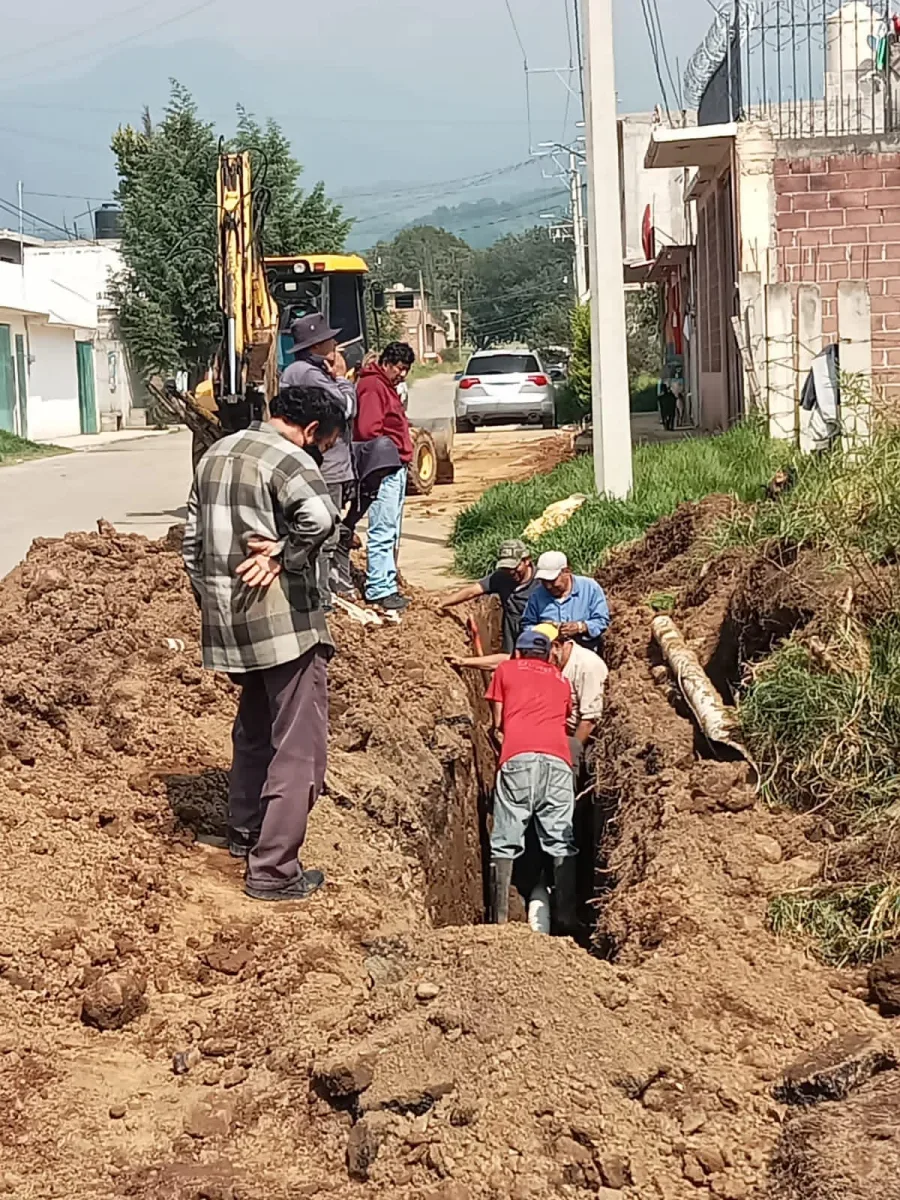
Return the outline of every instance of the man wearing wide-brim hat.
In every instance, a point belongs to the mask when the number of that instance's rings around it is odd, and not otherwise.
[[[356,411],[356,394],[354,385],[347,377],[346,363],[337,346],[340,331],[331,327],[323,315],[315,313],[295,320],[291,325],[293,362],[283,372],[280,383],[282,388],[295,387],[317,387],[340,404],[348,420],[347,432],[337,444],[324,455],[320,470],[337,511],[342,513],[353,492],[354,476],[351,448],[351,430]],[[350,576],[349,541],[343,526],[339,527],[320,552],[318,581],[324,608],[330,608],[332,591],[350,597],[354,591]]]

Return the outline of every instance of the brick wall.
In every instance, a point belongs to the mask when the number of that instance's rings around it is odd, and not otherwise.
[[[814,283],[820,285],[823,301],[823,323],[826,340],[837,335],[837,283],[842,280],[866,280],[869,284],[872,311],[873,367],[876,383],[892,401],[900,398],[900,150],[893,152],[863,153],[838,153],[817,157],[792,156],[775,158],[777,261],[779,281],[793,284]]]

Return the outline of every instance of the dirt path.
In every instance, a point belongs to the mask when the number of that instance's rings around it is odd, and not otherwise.
[[[464,582],[453,575],[453,555],[447,544],[457,514],[475,500],[489,487],[498,482],[524,479],[568,455],[572,436],[563,432],[552,434],[539,430],[501,428],[457,436],[454,448],[456,475],[453,485],[438,485],[428,497],[408,497],[405,514],[400,561],[403,574],[414,586],[433,591],[447,590]]]

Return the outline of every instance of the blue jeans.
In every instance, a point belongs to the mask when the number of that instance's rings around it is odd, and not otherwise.
[[[388,476],[381,482],[377,496],[368,511],[367,567],[366,599],[370,601],[376,601],[398,593],[396,555],[400,539],[407,480],[406,466]]]

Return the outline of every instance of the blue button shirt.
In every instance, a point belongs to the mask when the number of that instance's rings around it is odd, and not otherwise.
[[[609,606],[603,588],[594,580],[580,576],[574,576],[572,590],[565,599],[559,600],[552,596],[543,584],[539,585],[531,595],[523,620],[523,628],[531,628],[545,622],[560,625],[571,622],[585,622],[588,632],[575,640],[592,649],[597,649],[600,640],[610,624]]]

